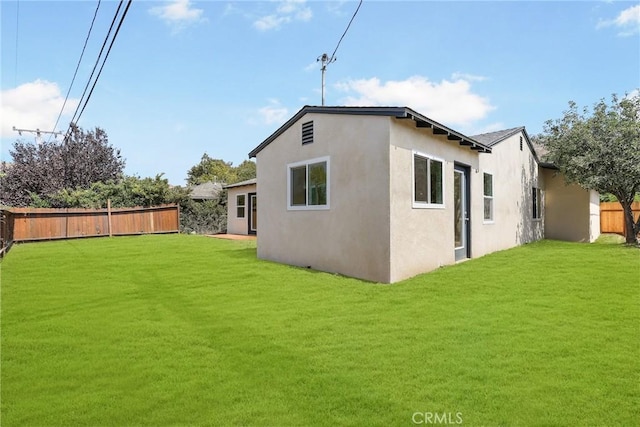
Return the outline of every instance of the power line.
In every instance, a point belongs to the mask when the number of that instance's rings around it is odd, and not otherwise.
[[[336,59],[335,55],[343,39],[347,33],[360,8],[362,4],[363,0],[360,1],[345,30],[339,40],[331,56],[330,57],[325,53],[316,59],[321,62],[322,84],[321,88],[322,94],[322,104],[324,107],[325,99],[325,74],[327,66],[335,61]]]
[[[85,86],[79,102],[74,113],[70,122],[73,123],[75,122],[75,118],[84,100],[85,96],[101,58],[105,47],[108,41],[118,16],[121,7],[123,3],[123,0],[121,0],[115,13],[108,31],[106,35],[99,53],[88,80]]]
[[[71,125],[77,122],[79,118],[78,114],[84,101],[84,107],[88,101],[88,98],[84,99],[91,84],[93,77],[102,57],[105,48],[108,42],[114,27],[124,0],[121,0],[119,3],[99,53],[88,80],[84,88],[82,95],[70,122],[68,129],[66,133],[68,135],[71,129]],[[120,26],[126,14],[126,10],[120,21]],[[94,88],[98,78],[97,76],[93,83]],[[106,60],[106,55],[101,66],[103,67]],[[126,9],[128,9],[132,0],[129,0],[129,2]],[[111,42],[111,47],[115,39],[115,35]]]
[[[103,69],[112,47],[118,34],[124,20],[131,4],[133,0],[129,0],[121,18],[117,28],[112,39],[102,64],[87,98],[84,105],[77,118],[75,122],[79,121],[79,120],[83,113],[91,96]]]
[[[56,129],[67,102],[78,72],[89,39],[97,16],[101,1],[102,0],[98,0],[97,4],[91,24],[83,46],[82,51],[80,56],[74,73],[63,104],[59,114],[54,125],[53,129],[54,133]],[[47,142],[51,139],[52,133]]]
[[[363,0],[360,0],[360,1],[354,13],[345,30],[338,42],[334,51],[329,59],[330,62],[333,62],[335,59],[335,55],[343,39],[347,33],[361,6]]]

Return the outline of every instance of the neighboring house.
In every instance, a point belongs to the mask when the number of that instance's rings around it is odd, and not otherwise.
[[[459,261],[541,239],[546,237],[590,241],[599,235],[593,204],[598,194],[575,186],[567,186],[552,165],[540,162],[524,127],[469,137],[405,107],[319,107],[305,106],[248,155],[257,158],[257,181],[260,187],[260,204],[257,210],[263,224],[258,239],[258,254],[260,258],[386,283],[394,282]]]
[[[195,185],[191,187],[190,198],[193,200],[198,201],[213,200],[218,198],[223,188],[223,184],[218,182],[206,182],[201,184]]]
[[[227,191],[227,233],[243,235],[256,234],[257,230],[257,199],[256,195],[257,181],[256,178],[228,185],[224,187]]]

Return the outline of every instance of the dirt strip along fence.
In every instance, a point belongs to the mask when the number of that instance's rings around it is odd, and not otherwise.
[[[0,233],[1,231],[0,256],[7,252],[12,243],[33,241],[93,237],[167,233],[179,233],[179,205],[163,205],[161,206],[144,208],[140,207],[133,208],[79,209],[13,208],[6,210],[2,210]]]
[[[624,236],[626,228],[622,206],[619,202],[602,202],[600,205],[600,229],[601,233],[613,233],[620,234]],[[632,208],[634,216],[634,221],[636,221],[640,215],[640,202],[632,202]]]

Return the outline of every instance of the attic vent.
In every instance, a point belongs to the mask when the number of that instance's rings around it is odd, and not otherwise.
[[[520,145],[519,146],[521,152],[523,149],[523,138],[524,137],[520,136],[519,141]]]
[[[302,143],[303,145],[313,143],[313,121],[311,121],[302,124]]]

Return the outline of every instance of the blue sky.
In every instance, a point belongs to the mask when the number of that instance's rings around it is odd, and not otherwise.
[[[640,3],[616,1],[568,2],[535,1],[411,2],[365,0],[326,72],[326,105],[404,105],[468,135],[525,125],[530,134],[541,133],[545,119],[560,118],[570,99],[582,106],[591,106],[600,99],[636,90],[640,85]],[[78,124],[85,129],[100,127],[108,132],[110,143],[119,148],[127,162],[126,173],[144,177],[164,173],[172,184],[183,185],[188,169],[199,162],[203,152],[239,165],[255,147],[304,105],[321,105],[321,71],[317,58],[324,53],[331,55],[357,7],[358,1],[139,1],[132,4],[92,96]],[[18,136],[11,127],[51,130],[61,110],[98,1],[17,1],[1,0],[1,159],[10,160],[9,149]],[[77,105],[117,7],[117,1],[102,1],[86,51],[57,130],[65,130]],[[35,141],[32,135],[22,135],[26,141]]]

